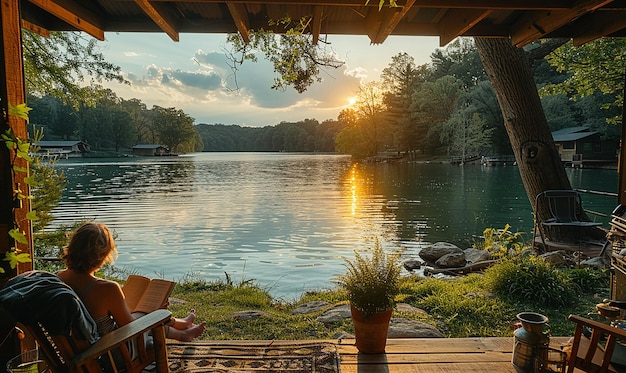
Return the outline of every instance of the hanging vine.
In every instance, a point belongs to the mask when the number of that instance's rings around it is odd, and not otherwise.
[[[3,260],[8,262],[11,269],[15,269],[18,263],[24,263],[31,262],[30,252],[24,252],[18,249],[17,243],[25,244],[29,243],[24,232],[20,231],[19,224],[23,222],[17,220],[16,210],[21,207],[23,201],[31,199],[28,186],[34,185],[34,178],[28,175],[28,167],[19,167],[17,160],[23,158],[29,165],[32,159],[29,153],[31,143],[26,140],[17,137],[10,127],[4,133],[0,134],[0,139],[10,151],[11,155],[10,161],[14,202],[13,207],[13,228],[10,229],[8,234],[12,240],[13,244],[5,253],[5,257]],[[15,116],[28,121],[28,112],[32,109],[23,104],[15,106],[8,104],[9,115]],[[25,190],[23,190],[21,184],[15,181],[18,174],[25,174],[24,183],[27,184]],[[25,219],[30,220],[37,220],[36,211],[29,211],[26,215]],[[0,273],[5,273],[4,269],[0,266]]]

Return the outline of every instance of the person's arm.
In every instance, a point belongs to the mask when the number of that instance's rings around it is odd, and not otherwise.
[[[111,281],[102,282],[102,289],[99,293],[100,301],[108,306],[108,310],[111,315],[118,326],[122,326],[131,322],[135,319],[131,314],[127,306],[122,289],[118,283]]]

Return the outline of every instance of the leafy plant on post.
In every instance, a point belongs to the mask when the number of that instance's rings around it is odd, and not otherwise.
[[[363,256],[356,251],[354,260],[345,259],[347,272],[336,276],[335,282],[346,292],[351,305],[351,312],[355,330],[356,345],[360,352],[367,353],[381,353],[385,350],[388,326],[396,301],[396,297],[400,291],[400,282],[402,266],[400,259],[401,251],[389,254],[385,252],[377,239],[370,257]]]
[[[17,158],[23,159],[27,162],[33,161],[29,154],[30,144],[28,141],[18,138],[9,127],[4,133],[0,134],[0,139],[10,151],[11,155],[11,171],[12,181],[17,173],[27,173],[23,181],[27,184],[25,192],[18,183],[13,182],[13,193],[14,197],[13,214],[13,226],[9,231],[9,236],[13,245],[5,253],[4,261],[8,262],[9,266],[12,270],[16,268],[19,263],[24,263],[31,262],[30,252],[24,252],[18,249],[17,243],[28,244],[26,237],[24,232],[20,231],[19,223],[16,219],[15,209],[21,206],[22,201],[31,198],[28,191],[28,186],[34,184],[34,179],[28,175],[28,168],[19,167],[16,163]],[[9,115],[14,115],[27,120],[29,108],[24,103],[16,106],[8,104]],[[31,220],[36,220],[37,216],[35,211],[31,211],[26,214],[26,219]],[[5,269],[0,266],[0,273],[5,273]]]

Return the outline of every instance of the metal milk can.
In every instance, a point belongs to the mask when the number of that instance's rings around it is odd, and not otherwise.
[[[549,331],[548,318],[538,313],[530,312],[523,312],[516,315],[522,326],[514,332],[514,346],[512,359],[512,363],[518,372],[533,372],[535,359],[540,354],[547,354],[549,342]],[[544,332],[544,327],[548,328]]]

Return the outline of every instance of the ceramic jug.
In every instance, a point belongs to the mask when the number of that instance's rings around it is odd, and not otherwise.
[[[522,312],[517,315],[518,320],[521,322],[521,326],[514,333],[514,348],[512,362],[518,372],[533,372],[535,360],[539,354],[547,353],[547,349],[549,345],[549,330],[548,319],[546,316],[532,312]]]

